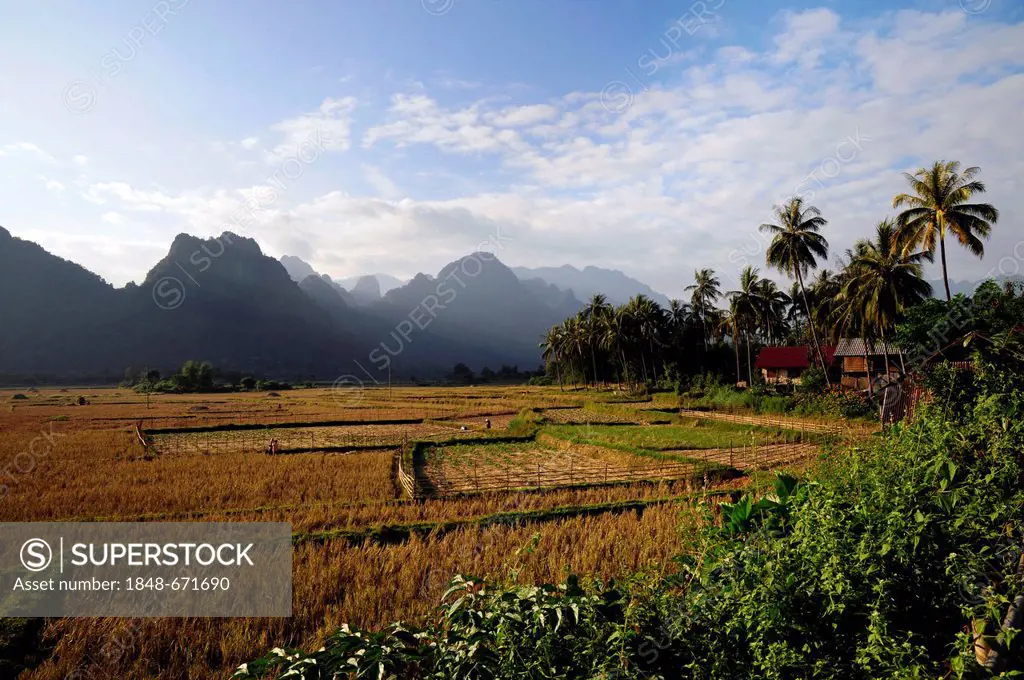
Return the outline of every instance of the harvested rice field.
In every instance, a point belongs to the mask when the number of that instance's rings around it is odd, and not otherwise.
[[[614,578],[640,570],[669,571],[707,512],[700,506],[718,504],[749,483],[744,471],[804,465],[821,451],[815,443],[795,441],[791,433],[750,423],[681,418],[662,394],[654,400],[626,400],[611,392],[513,387],[419,388],[368,388],[357,398],[325,388],[205,395],[139,395],[124,389],[35,390],[16,402],[0,391],[0,471],[0,521],[288,522],[292,528],[294,547],[293,617],[285,619],[50,619],[18,624],[45,654],[17,677],[27,680],[55,680],[67,677],[188,678],[227,677],[237,665],[280,643],[310,649],[343,623],[374,627],[396,619],[421,620],[432,612],[448,581],[457,573],[529,583],[559,580],[569,571],[596,578]],[[129,640],[126,654],[104,655],[100,651],[120,637]],[[403,474],[428,493],[412,497],[400,481]],[[265,453],[271,439],[277,439],[279,456]]]

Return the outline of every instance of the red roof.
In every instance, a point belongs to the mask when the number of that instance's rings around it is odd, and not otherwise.
[[[810,346],[802,345],[801,346],[765,347],[760,350],[755,365],[757,369],[804,369],[811,365],[812,350]],[[834,345],[822,345],[821,348],[825,364],[831,365],[836,348]]]
[[[786,347],[765,347],[760,350],[755,364],[758,369],[767,369],[796,368],[803,369],[809,366],[808,353],[809,348],[805,346],[790,346]]]

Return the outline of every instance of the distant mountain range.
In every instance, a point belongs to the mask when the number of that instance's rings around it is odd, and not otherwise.
[[[582,303],[570,293],[540,282],[521,282],[511,270],[488,253],[474,253],[446,265],[434,276],[419,274],[410,282],[383,290],[378,277],[362,277],[350,291],[295,257],[276,260],[263,254],[256,241],[227,232],[212,240],[180,233],[141,284],[115,288],[96,275],[0,228],[0,316],[5,326],[0,339],[0,382],[119,381],[127,368],[177,369],[187,359],[209,360],[218,368],[271,378],[331,380],[348,374],[366,382],[388,378],[439,377],[461,361],[476,370],[512,363],[529,370],[540,364],[539,342],[546,329],[581,308]]]
[[[612,304],[620,305],[637,295],[645,295],[667,309],[669,302],[667,296],[654,290],[645,284],[616,270],[587,266],[581,270],[569,265],[556,267],[512,267],[513,274],[535,294],[548,302],[551,307],[559,307],[564,296],[585,302],[596,293],[604,294]],[[333,282],[356,297],[358,304],[364,305],[375,301],[392,290],[403,286],[406,282],[392,275],[379,273],[341,279]],[[280,260],[294,280],[300,281],[310,274],[316,274],[312,267],[300,258],[286,255]]]
[[[565,290],[570,290],[580,299],[585,301],[597,293],[604,294],[612,304],[619,305],[626,303],[631,297],[642,294],[650,298],[666,309],[669,305],[669,299],[664,295],[652,289],[645,284],[618,271],[591,266],[587,266],[580,270],[568,264],[557,267],[541,267],[537,268],[517,267],[512,269],[520,279],[539,279]]]
[[[982,284],[982,280],[970,281],[963,281],[949,280],[951,295],[964,294],[969,296],[973,294],[978,285]],[[928,281],[932,287],[932,296],[938,298],[945,299],[944,282],[940,279]],[[993,280],[1001,285],[1008,281],[1019,283],[1024,283],[1024,276],[1018,275],[999,275],[993,277]]]
[[[404,285],[406,282],[389,274],[383,273],[372,274],[340,279],[339,283],[347,289],[352,290],[363,279],[367,277],[371,277],[375,279],[382,295],[393,289]]]

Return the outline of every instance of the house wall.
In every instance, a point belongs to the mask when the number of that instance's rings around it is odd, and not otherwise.
[[[796,385],[800,384],[800,376],[803,372],[798,369],[788,369],[784,368],[778,369],[770,369],[762,368],[761,371],[763,380],[768,383],[779,384],[789,384]]]
[[[865,357],[861,356],[847,356],[843,358],[843,373],[867,373],[866,361]]]

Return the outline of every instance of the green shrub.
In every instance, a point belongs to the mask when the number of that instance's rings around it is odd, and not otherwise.
[[[804,394],[821,394],[826,389],[827,385],[825,372],[818,365],[811,365],[800,377],[800,384],[796,386],[796,392]]]

